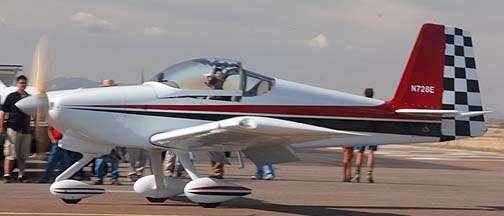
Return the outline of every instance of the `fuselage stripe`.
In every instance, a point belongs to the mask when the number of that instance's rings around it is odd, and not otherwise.
[[[350,131],[363,132],[384,133],[389,134],[412,135],[419,136],[440,137],[441,125],[439,122],[416,122],[390,121],[370,120],[340,119],[300,117],[266,116],[256,115],[254,116],[270,117],[312,125],[333,129]],[[126,114],[150,116],[162,117],[166,117],[186,119],[210,121],[217,121],[240,116],[245,116],[247,115],[231,114],[221,114],[199,113],[182,113],[144,110],[138,109],[139,110],[110,109],[69,107],[68,109],[93,111]]]

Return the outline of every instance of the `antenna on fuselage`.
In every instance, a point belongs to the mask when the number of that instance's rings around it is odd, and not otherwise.
[[[141,80],[140,84],[143,84],[145,81],[144,71],[144,67],[142,65],[141,74]]]

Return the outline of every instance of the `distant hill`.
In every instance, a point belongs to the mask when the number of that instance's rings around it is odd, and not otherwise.
[[[69,77],[58,77],[54,79],[46,82],[46,87],[48,91],[60,90],[64,90],[80,88],[89,88],[96,87],[100,86],[100,82],[87,79],[83,78]]]

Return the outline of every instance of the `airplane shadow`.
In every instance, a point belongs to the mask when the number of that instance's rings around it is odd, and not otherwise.
[[[504,206],[479,206],[477,207],[487,208],[489,212],[490,211],[504,211]]]
[[[352,215],[367,216],[404,215],[405,214],[394,214],[387,212],[377,212],[379,213],[367,212],[366,210],[370,211],[403,210],[426,210],[449,211],[504,211],[504,206],[480,206],[472,208],[432,207],[400,206],[335,206],[313,205],[289,205],[270,203],[255,199],[243,197],[242,198],[226,202],[217,208],[230,208],[251,209],[264,211],[268,211],[272,213],[284,213],[306,215],[343,215],[354,216]],[[173,201],[178,201],[175,203],[164,203],[159,205],[176,206],[197,206],[197,204],[193,203],[184,196],[177,196],[169,199]],[[346,210],[349,209],[358,209],[364,211],[352,210]]]

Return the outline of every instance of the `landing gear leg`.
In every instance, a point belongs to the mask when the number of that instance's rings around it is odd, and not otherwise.
[[[174,150],[175,155],[178,157],[187,174],[189,175],[192,180],[194,180],[200,178],[197,172],[197,171],[189,157],[189,152],[185,151]]]
[[[93,158],[97,157],[100,155],[90,154],[83,154],[83,156],[80,160],[76,162],[62,173],[55,179],[55,182],[57,182],[68,179],[71,177],[86,165],[93,160]]]
[[[164,186],[164,177],[162,163],[162,159],[161,155],[163,151],[155,149],[157,150],[150,150],[149,152],[151,160],[151,168],[154,176],[155,182],[155,189],[158,191],[167,190]],[[157,203],[161,203],[167,200],[169,198],[167,197],[146,197],[146,199],[150,202]]]

